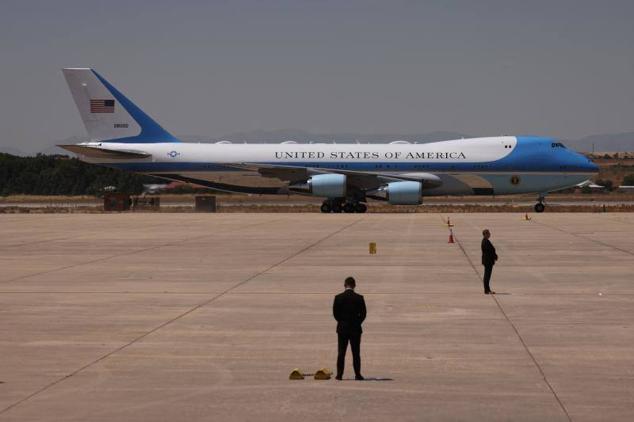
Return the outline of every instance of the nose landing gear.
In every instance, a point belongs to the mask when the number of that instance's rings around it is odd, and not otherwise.
[[[320,208],[322,213],[341,213],[342,211],[346,213],[365,213],[367,210],[367,205],[361,202],[357,201],[345,201],[341,199],[328,199],[323,202]]]
[[[538,198],[538,202],[534,207],[535,212],[540,213],[544,212],[545,208],[545,204],[544,203],[545,199],[545,195],[540,195]]]

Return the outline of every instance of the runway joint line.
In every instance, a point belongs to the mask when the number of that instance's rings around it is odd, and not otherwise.
[[[546,223],[535,221],[535,223],[548,228],[555,230],[573,237],[594,243],[629,255],[634,257],[634,252],[607,243],[600,240],[590,238],[581,234],[574,233],[552,225]]]
[[[53,381],[25,397],[0,410],[0,415],[4,414],[9,411],[57,385],[121,351],[139,342],[148,336],[196,311],[208,305],[258,277],[298,256],[314,247],[362,221],[362,217],[350,223],[343,226],[294,253],[258,272],[204,301],[196,305],[182,313],[166,321],[126,343],[111,351],[88,363],[70,373],[63,376]],[[179,242],[182,242],[193,239],[185,239]],[[251,226],[259,225],[264,223],[258,223]]]
[[[568,421],[572,422],[572,419],[564,404],[547,378],[543,369],[529,348],[516,326],[507,314],[500,302],[495,295],[488,295],[491,296],[500,311],[517,336],[521,344],[537,369],[542,378],[554,397],[559,406],[565,415]],[[479,281],[482,282],[483,280],[481,276],[473,262],[466,252],[461,242],[454,232],[453,234],[455,243],[458,245],[462,253],[475,273]]]

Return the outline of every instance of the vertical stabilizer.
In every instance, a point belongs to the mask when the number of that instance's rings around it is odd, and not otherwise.
[[[169,133],[96,72],[89,68],[64,68],[63,72],[86,129],[91,140],[107,142],[141,143],[179,142],[179,140]]]

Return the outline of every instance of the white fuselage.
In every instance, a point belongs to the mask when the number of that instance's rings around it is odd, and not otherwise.
[[[292,143],[264,144],[144,143],[140,144],[104,142],[91,145],[112,150],[145,152],[151,156],[140,159],[112,159],[81,157],[86,161],[176,180],[257,188],[273,188],[285,185],[285,181],[270,177],[265,177],[248,166],[286,166],[296,168],[307,168],[322,172],[360,172],[367,174],[398,175],[414,179],[419,175],[430,174],[437,175],[442,181],[441,186],[424,190],[423,195],[468,194],[505,194],[535,192],[542,193],[573,186],[589,178],[596,170],[596,166],[584,157],[547,138],[497,137],[465,139],[419,144],[296,144]]]

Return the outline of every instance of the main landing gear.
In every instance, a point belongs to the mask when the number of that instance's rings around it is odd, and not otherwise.
[[[367,210],[367,204],[357,201],[346,201],[342,199],[328,199],[323,202],[320,209],[322,213],[339,213],[343,212],[348,213],[365,213]]]
[[[538,199],[538,202],[534,207],[535,212],[540,213],[544,212],[545,208],[545,204],[544,203],[545,197],[544,195],[540,195]]]

